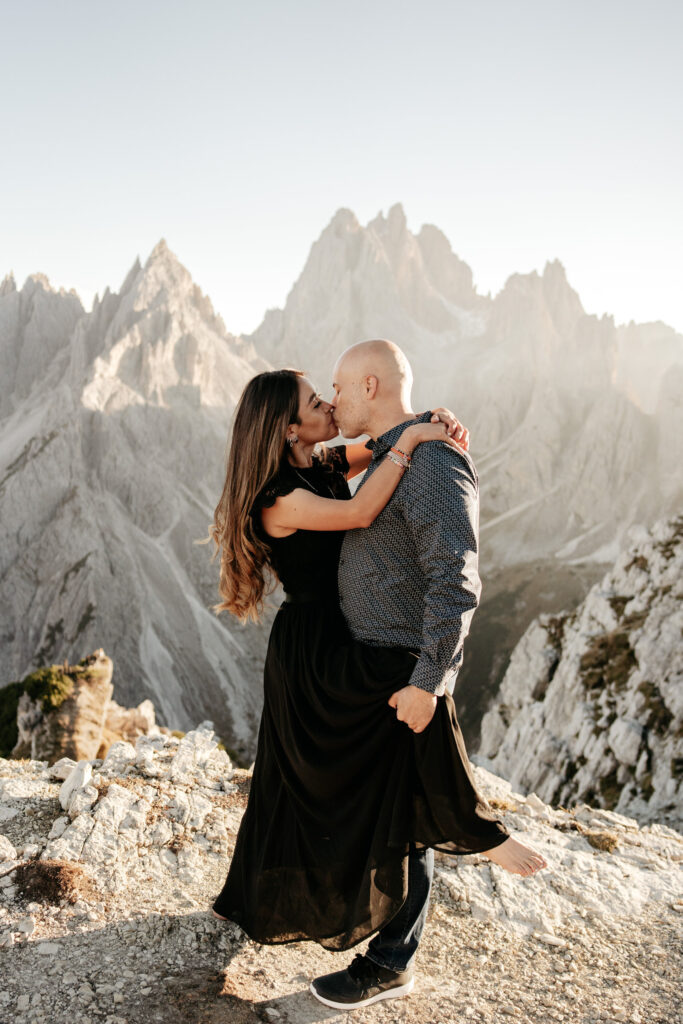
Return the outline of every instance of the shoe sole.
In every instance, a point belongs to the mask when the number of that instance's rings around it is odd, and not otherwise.
[[[415,979],[411,978],[405,985],[399,986],[380,992],[369,998],[361,1001],[350,1003],[344,1003],[336,1002],[325,997],[318,993],[315,988],[312,982],[310,986],[310,992],[321,1002],[327,1006],[332,1008],[344,1010],[350,1010],[361,1007],[366,1006],[381,1000],[390,999],[409,994],[413,990]]]

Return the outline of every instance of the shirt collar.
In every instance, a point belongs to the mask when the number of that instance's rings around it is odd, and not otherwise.
[[[417,423],[429,422],[432,414],[430,410],[412,419],[405,421],[395,426],[380,436],[375,440],[370,439],[365,445],[372,453],[372,461],[376,460],[382,457],[393,446],[395,446],[404,429]]]

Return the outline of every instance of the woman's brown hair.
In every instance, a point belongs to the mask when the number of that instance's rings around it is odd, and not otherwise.
[[[257,621],[267,592],[266,571],[269,553],[268,545],[255,527],[252,511],[257,496],[277,476],[284,453],[287,425],[299,422],[299,380],[304,376],[302,371],[289,369],[260,373],[248,383],[236,408],[228,457],[225,484],[215,511],[210,533],[220,554],[220,573],[219,592],[223,600],[213,608],[217,613],[226,609],[243,622],[249,619]]]

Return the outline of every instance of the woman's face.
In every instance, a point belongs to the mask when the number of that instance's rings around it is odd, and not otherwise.
[[[289,432],[298,437],[300,444],[312,444],[329,441],[338,435],[338,430],[333,419],[330,405],[323,401],[306,378],[299,378],[299,404],[298,415],[301,423],[290,426]]]

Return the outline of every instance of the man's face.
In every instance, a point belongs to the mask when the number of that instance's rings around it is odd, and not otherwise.
[[[366,432],[365,419],[367,410],[362,395],[362,381],[355,379],[352,368],[347,361],[342,358],[335,367],[333,375],[333,382],[334,394],[330,402],[335,423],[343,435],[348,438],[354,438]]]

